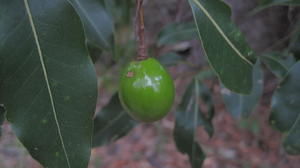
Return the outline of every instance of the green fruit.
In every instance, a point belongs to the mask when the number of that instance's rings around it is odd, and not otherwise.
[[[126,110],[134,119],[145,122],[153,122],[159,120],[164,117],[168,113],[172,106],[174,99],[174,85],[172,79],[168,73],[160,63],[156,60],[152,58],[147,59],[142,61],[134,61],[129,64],[122,73],[120,81],[119,95],[121,102],[123,106]]]

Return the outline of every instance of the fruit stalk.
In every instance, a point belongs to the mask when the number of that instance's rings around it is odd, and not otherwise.
[[[138,45],[138,53],[137,60],[139,61],[144,60],[148,58],[146,49],[145,38],[145,32],[144,17],[143,0],[136,0],[136,6],[137,4],[136,11],[136,21],[135,26],[136,34]]]

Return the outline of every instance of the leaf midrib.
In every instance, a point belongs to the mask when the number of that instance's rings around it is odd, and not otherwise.
[[[216,28],[217,30],[229,45],[237,54],[239,57],[252,66],[253,66],[253,63],[252,63],[239,51],[231,41],[226,35],[218,24],[210,14],[201,3],[197,0],[192,0],[203,12],[209,19]]]
[[[40,59],[40,64],[41,62],[43,72],[45,79],[46,84],[49,95],[50,100],[53,113],[55,120],[56,125],[58,130],[59,137],[62,144],[62,146],[66,159],[68,166],[68,168],[71,168],[68,155],[66,151],[66,150],[63,138],[61,131],[60,124],[59,125],[57,114],[55,105],[52,93],[51,87],[49,82],[47,70],[45,65],[44,60],[43,52],[42,52],[38,36],[36,29],[31,12],[31,10],[29,6],[28,0],[24,0],[24,4],[26,9],[26,13],[28,16],[28,17],[32,31],[35,41],[38,52],[38,55]]]

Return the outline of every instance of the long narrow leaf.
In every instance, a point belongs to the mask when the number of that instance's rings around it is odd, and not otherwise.
[[[102,49],[113,50],[114,41],[113,37],[114,29],[113,20],[108,13],[104,7],[100,0],[70,0],[70,1],[75,8],[79,15],[84,25],[86,35],[88,43],[93,46],[95,46]]]
[[[286,132],[290,130],[296,122],[297,118],[298,116],[299,118],[300,101],[299,96],[300,98],[300,84],[299,86],[300,78],[299,74],[300,68],[300,62],[297,62],[289,71],[288,75],[283,79],[273,95],[272,100],[272,105],[271,103],[272,110],[270,118],[270,122],[273,127],[281,131],[282,132]]]
[[[226,106],[229,111],[233,117],[238,118],[242,117],[246,118],[250,115],[252,111],[254,111],[256,107],[259,102],[263,92],[263,73],[261,68],[261,64],[258,60],[254,68],[253,75],[253,89],[250,95],[243,95],[234,93],[225,88],[222,88],[221,93]]]
[[[104,107],[96,116],[94,120],[94,128],[93,143],[93,147],[97,147],[111,143],[121,138],[130,132],[137,124],[137,122],[130,117],[127,112],[125,112],[119,100],[118,94],[115,94],[110,101],[109,104]]]
[[[212,100],[208,91],[199,83],[197,78],[190,84],[175,114],[176,119],[174,132],[173,134],[176,145],[180,152],[185,153],[183,154],[188,154],[190,162],[193,168],[200,168],[205,158],[205,155],[202,150],[196,139],[196,128],[202,125],[211,137],[213,133],[212,119],[214,111]],[[198,104],[200,99],[207,105],[208,109],[208,117],[205,116],[201,111]]]
[[[293,154],[300,154],[300,110],[299,112],[300,106],[300,99],[299,101],[300,93],[300,84],[299,86],[300,78],[299,74],[300,68],[300,61],[291,68],[288,74],[281,83],[277,90],[275,92],[272,101],[272,113],[270,119],[270,121],[273,127],[277,128],[281,131],[287,133],[283,143],[285,149],[288,153]]]
[[[246,42],[244,37],[238,28],[231,22],[231,13],[230,9],[223,1],[217,0],[189,0],[193,12],[201,43],[202,43],[204,50],[210,64],[217,74],[222,83],[231,90],[238,93],[246,94],[250,94],[252,89],[252,75],[253,63],[256,61],[252,51]]]
[[[96,101],[97,92],[96,77],[94,69],[85,46],[85,40],[84,33],[80,19],[72,7],[67,0],[0,0],[0,58],[1,62],[0,73],[0,103],[5,105],[7,112],[6,116],[17,136],[33,157],[45,167],[50,168],[86,168],[88,164],[90,155],[93,120],[92,119],[94,112]]]

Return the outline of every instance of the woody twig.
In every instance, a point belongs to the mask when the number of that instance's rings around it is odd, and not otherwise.
[[[136,0],[136,6],[137,4],[136,11],[136,15],[135,28],[138,45],[138,53],[137,60],[142,61],[140,60],[144,60],[148,58],[146,49],[145,38],[145,32],[144,17],[143,0]]]

